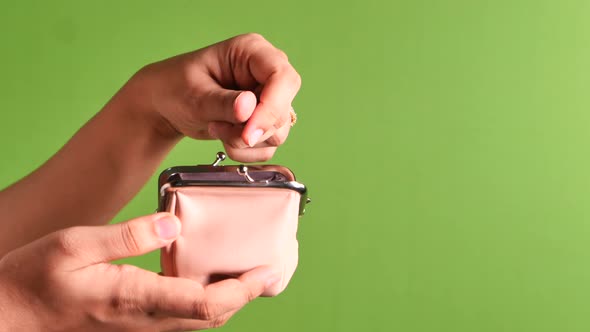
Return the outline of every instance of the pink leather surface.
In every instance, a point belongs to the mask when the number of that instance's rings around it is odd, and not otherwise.
[[[206,187],[180,187],[168,189],[168,210],[178,216],[182,223],[181,236],[170,246],[162,250],[162,267],[164,274],[194,279],[205,285],[216,275],[238,275],[255,267],[269,264],[282,273],[282,280],[262,295],[269,296],[277,295],[285,289],[296,268],[298,260],[298,243],[296,237],[300,196],[297,192],[288,189],[270,188]]]

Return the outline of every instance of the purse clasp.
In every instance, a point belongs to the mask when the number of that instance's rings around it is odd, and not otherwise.
[[[219,166],[220,163],[226,159],[226,154],[223,152],[219,152],[216,154],[216,158],[215,160],[212,164],[211,166]]]

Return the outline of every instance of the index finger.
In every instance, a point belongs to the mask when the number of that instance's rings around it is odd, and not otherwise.
[[[244,274],[236,279],[227,279],[204,287],[195,281],[182,278],[160,276],[154,273],[131,267],[132,272],[122,276],[124,281],[119,283],[115,293],[110,298],[110,303],[124,303],[136,309],[149,315],[210,321],[242,307],[246,304],[262,294],[269,284],[278,281],[274,271],[266,267],[257,268]],[[137,278],[129,278],[130,274]]]
[[[205,295],[200,302],[196,302],[197,311],[200,312],[202,317],[207,317],[213,319],[230,311],[242,308],[245,305],[261,295],[269,287],[280,280],[280,274],[268,267],[259,267],[243,274],[237,278],[226,279],[209,285],[205,287]]]
[[[242,138],[247,145],[253,146],[273,135],[275,130],[284,126],[290,119],[290,114],[291,104],[301,86],[301,77],[290,64],[284,54],[279,50],[274,48],[271,50],[263,48],[250,57],[249,66],[252,75],[263,87],[260,95],[259,102],[247,123],[242,134]]]

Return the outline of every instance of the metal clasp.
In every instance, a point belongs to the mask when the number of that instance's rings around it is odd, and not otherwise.
[[[264,183],[268,184],[269,182],[269,180],[265,180],[257,181],[251,177],[248,171],[248,167],[245,165],[241,164],[237,169],[237,173],[241,175],[250,183]]]
[[[252,183],[257,182],[249,175],[248,171],[248,167],[242,164],[238,166],[237,173],[243,176],[249,183]]]
[[[212,164],[212,166],[219,166],[220,163],[226,159],[226,154],[223,152],[218,152],[216,155],[216,159]]]

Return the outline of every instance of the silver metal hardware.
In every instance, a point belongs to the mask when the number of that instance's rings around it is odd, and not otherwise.
[[[296,181],[294,175],[288,168],[278,165],[220,165],[226,158],[225,152],[217,152],[215,161],[211,164],[207,165],[185,166],[177,166],[166,169],[160,175],[158,181],[159,192],[158,211],[164,211],[166,207],[168,197],[171,191],[175,191],[178,188],[194,186],[258,188],[275,188],[293,190],[297,192],[302,196],[299,205],[299,211],[300,217],[304,213],[306,205],[312,200],[308,199],[306,186]]]
[[[164,197],[166,194],[166,190],[171,187],[171,185],[170,183],[167,183],[163,184],[160,188],[160,197]]]
[[[264,180],[258,180],[258,181],[251,177],[248,171],[248,167],[246,165],[240,164],[237,169],[237,173],[242,176],[250,183],[261,183],[268,184],[270,181],[268,179]]]
[[[256,182],[248,173],[248,167],[242,164],[238,166],[237,173],[243,176],[249,183],[253,183]]]
[[[218,152],[216,155],[216,159],[212,164],[212,166],[217,166],[223,161],[226,159],[226,154],[223,152]]]

